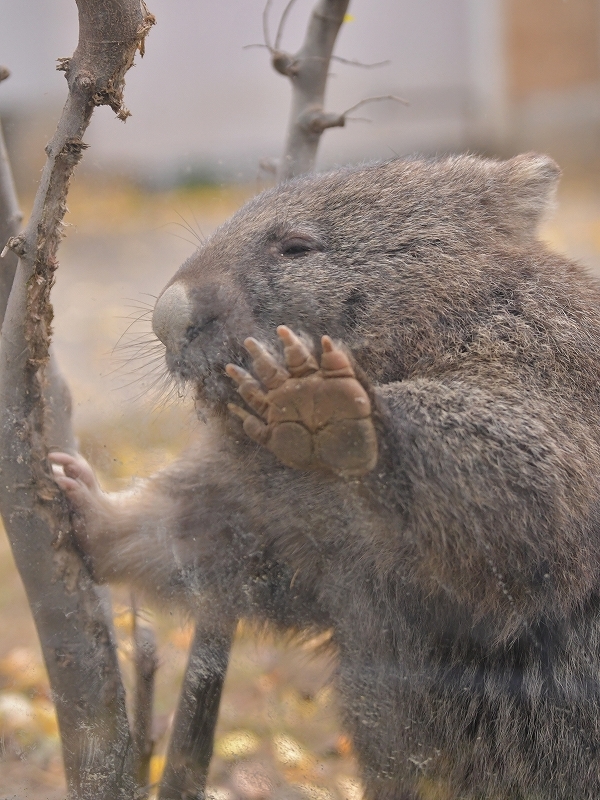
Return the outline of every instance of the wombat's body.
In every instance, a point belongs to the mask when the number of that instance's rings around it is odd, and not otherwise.
[[[526,156],[503,163],[463,157],[437,161],[403,161],[315,176],[271,190],[249,203],[182,267],[157,303],[154,328],[166,344],[169,369],[198,386],[198,401],[210,419],[203,443],[155,478],[129,503],[101,496],[70,462],[63,483],[86,522],[82,538],[100,580],[129,580],[200,614],[249,617],[296,629],[331,629],[340,660],[337,681],[345,719],[360,759],[369,798],[404,800],[439,782],[452,800],[598,800],[600,793],[600,291],[578,266],[550,252],[536,240],[536,226],[551,198],[557,177],[556,165],[544,157]],[[261,447],[250,440],[226,405],[240,400],[224,369],[228,362],[250,364],[242,343],[246,336],[276,346],[275,327],[283,323],[315,343],[326,333],[347,347],[371,403],[376,443],[365,433],[366,455],[356,468],[315,460],[306,470],[287,466],[275,455],[271,395],[249,402]],[[251,379],[229,369],[236,381],[250,387]]]

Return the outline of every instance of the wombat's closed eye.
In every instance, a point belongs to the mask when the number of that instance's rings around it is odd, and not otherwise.
[[[320,243],[306,236],[292,234],[284,239],[280,244],[280,251],[282,255],[291,258],[298,258],[315,251],[321,251],[323,248]]]

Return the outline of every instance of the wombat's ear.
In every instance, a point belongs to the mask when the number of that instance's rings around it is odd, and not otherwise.
[[[556,192],[561,172],[559,167],[550,157],[534,153],[527,153],[503,162],[501,167],[502,177],[509,194],[508,205],[513,216],[512,222],[515,228],[525,235],[535,234],[540,223],[554,209]]]

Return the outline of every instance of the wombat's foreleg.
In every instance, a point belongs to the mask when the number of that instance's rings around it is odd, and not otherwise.
[[[119,511],[119,503],[115,501],[116,495],[109,495],[102,490],[90,465],[80,454],[74,455],[62,452],[52,452],[48,456],[53,468],[54,478],[69,500],[73,512],[73,524],[78,541],[89,560],[87,564],[103,576],[105,572],[111,573],[110,568],[103,569],[105,558],[112,549],[112,536],[122,538],[122,521]]]
[[[146,586],[172,585],[178,568],[184,554],[179,552],[186,544],[171,535],[178,526],[178,512],[175,501],[158,484],[151,489],[142,482],[130,491],[109,494],[102,490],[91,467],[81,455],[74,456],[60,451],[48,454],[53,467],[55,480],[68,497],[73,513],[74,532],[78,543],[87,558],[88,564],[97,582],[115,582],[126,580]]]
[[[371,404],[366,391],[357,379],[349,356],[327,336],[322,337],[322,352],[320,366],[306,345],[285,325],[276,329],[284,345],[284,365],[256,340],[251,338],[245,340],[245,345],[253,359],[253,370],[259,381],[246,371],[235,365],[228,365],[227,373],[238,385],[238,392],[258,417],[235,405],[230,405],[230,410],[242,419],[245,432],[276,455],[285,465],[299,469],[322,469],[349,477],[360,476],[373,469],[377,460],[377,439],[371,416]]]

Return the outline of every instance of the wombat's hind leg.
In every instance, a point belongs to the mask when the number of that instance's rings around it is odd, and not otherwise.
[[[374,468],[377,458],[377,440],[371,417],[371,406],[367,393],[358,381],[348,355],[327,336],[322,337],[321,366],[304,342],[284,325],[276,329],[284,347],[285,366],[255,339],[247,339],[244,343],[253,359],[253,371],[259,380],[245,370],[231,364],[227,366],[227,374],[237,383],[240,395],[258,417],[235,405],[230,406],[231,411],[242,419],[245,432],[253,439],[268,448],[286,465],[300,469],[324,469],[349,477],[359,477]]]

